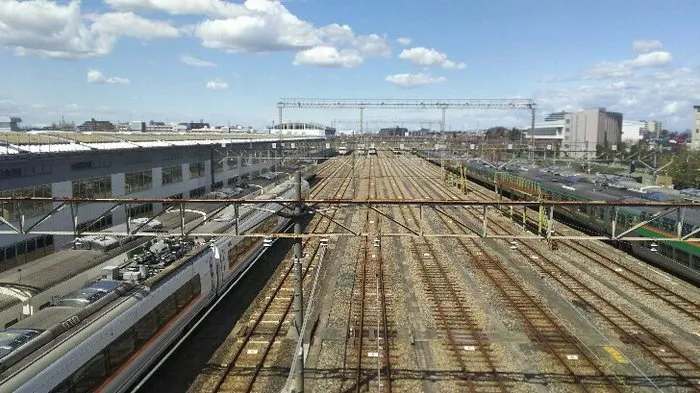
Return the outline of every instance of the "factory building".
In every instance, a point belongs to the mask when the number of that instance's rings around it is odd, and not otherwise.
[[[0,197],[15,197],[19,196],[92,198],[127,197],[194,198],[223,187],[229,187],[272,169],[277,161],[271,158],[279,156],[281,146],[279,138],[255,140],[220,139],[216,141],[194,140],[170,141],[166,146],[161,142],[125,142],[66,145],[76,148],[72,151],[36,153],[7,153],[0,151],[3,161],[0,171]],[[72,236],[32,235],[0,236],[0,271],[9,269],[50,253],[72,240]],[[115,209],[96,222],[94,218],[108,211],[110,205],[82,203],[76,212],[78,229],[96,231],[126,222],[126,209]],[[0,215],[17,228],[21,215],[24,215],[24,229],[34,225],[46,214],[59,207],[59,202],[42,201],[29,204],[24,202],[20,208],[16,203],[0,202]],[[37,226],[35,231],[73,231],[71,208],[65,207],[53,213],[52,218]],[[166,207],[159,203],[134,204],[129,207],[129,216],[133,218],[159,212]],[[298,143],[314,143],[313,138],[288,138]],[[8,225],[2,224],[0,230],[11,230]]]
[[[17,117],[0,116],[0,132],[18,131],[20,130],[19,125],[21,122],[21,118]]]

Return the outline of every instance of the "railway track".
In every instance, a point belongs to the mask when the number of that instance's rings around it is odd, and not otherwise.
[[[218,392],[252,392],[263,370],[269,367],[266,363],[275,345],[280,344],[291,324],[288,319],[293,302],[293,277],[291,273],[294,265],[290,263],[273,284],[271,289],[251,321],[242,331],[235,344],[231,355],[217,372],[213,380],[205,381],[205,391]],[[344,196],[351,184],[348,170],[344,171],[342,163],[336,168],[312,191],[312,195],[316,196],[329,191],[335,193],[339,190]],[[320,248],[318,239],[312,238],[303,242],[303,247],[306,263],[303,269],[304,280],[316,266],[315,260]],[[312,232],[317,233],[326,233],[330,227],[333,221],[314,218]],[[331,180],[339,179],[338,173],[345,173],[339,185]],[[286,375],[278,375],[283,380]],[[332,187],[335,183],[339,188]]]
[[[671,380],[660,377],[659,381],[650,380],[656,386],[683,386],[700,391],[700,366],[697,361],[692,359],[667,339],[662,337],[637,319],[617,306],[588,286],[580,279],[563,268],[549,257],[532,246],[520,241],[515,249],[518,253],[534,267],[541,276],[554,280],[571,297],[604,320],[619,336],[625,343],[633,343],[652,359],[665,368],[675,379]],[[468,209],[457,209],[453,208],[449,210],[460,217],[466,213],[473,219],[481,220],[476,214]],[[490,225],[501,233],[513,235],[513,231],[495,221],[491,221]],[[455,192],[450,190],[444,190],[453,193]]]
[[[476,266],[478,271],[483,274],[498,292],[504,301],[518,314],[525,325],[532,340],[538,343],[553,358],[560,368],[555,374],[564,374],[564,378],[558,378],[556,382],[587,392],[602,391],[621,391],[615,377],[605,372],[585,345],[567,330],[551,311],[526,290],[518,280],[478,240],[459,238],[456,245],[469,257],[469,261]],[[443,215],[438,213],[437,217],[451,233],[466,233],[465,229]],[[414,176],[408,178],[413,188],[421,191],[422,197],[432,197],[439,193],[432,192],[414,180]],[[458,195],[447,189],[442,191],[453,197]],[[403,172],[408,172],[407,166],[401,166]]]
[[[483,333],[477,321],[472,317],[472,313],[465,299],[466,296],[454,276],[439,256],[433,244],[425,238],[409,237],[408,241],[411,252],[417,261],[420,278],[432,306],[431,310],[444,345],[460,372],[456,377],[459,391],[480,392],[508,392],[508,384],[498,376],[498,369],[487,338]],[[409,174],[400,175],[395,166],[390,168],[385,161],[383,170],[390,180],[386,185],[390,190],[391,196],[404,199],[413,197],[402,182],[396,180]],[[407,225],[415,225],[420,219],[412,208],[400,207],[395,209]]]
[[[368,234],[363,240],[362,258],[357,260],[355,279],[351,296],[349,326],[346,334],[345,347],[345,370],[353,368],[354,378],[344,378],[339,385],[338,392],[384,391],[393,392],[391,373],[393,340],[395,335],[394,316],[390,300],[392,296],[387,296],[385,268],[379,237],[381,230],[381,218],[375,211],[366,208],[364,218],[364,232]],[[362,160],[367,166],[367,199],[377,199],[377,170],[375,157],[369,157]]]
[[[589,245],[585,241],[567,240],[557,242],[566,248],[587,259],[588,262],[600,267],[632,284],[640,294],[651,297],[660,301],[696,323],[700,323],[700,304],[653,281],[641,274],[620,263],[606,254]],[[473,194],[479,198],[486,199],[493,197],[488,190],[481,190],[479,186],[473,184],[470,188]],[[527,220],[533,227],[537,227],[537,211],[527,210]],[[557,229],[558,234],[568,234],[571,230],[562,223]],[[502,215],[508,213],[501,211]]]
[[[564,245],[569,250],[585,258],[590,262],[627,281],[634,286],[642,294],[659,300],[695,322],[700,324],[700,304],[690,299],[685,296],[659,284],[615,260],[615,259],[580,240],[564,240],[558,241],[558,245]],[[478,197],[484,199],[492,197],[489,190],[481,190],[479,186],[472,186],[471,191]],[[537,212],[527,209],[527,222],[532,227],[537,227]],[[571,234],[571,230],[567,225],[562,223],[557,229],[558,234]],[[508,215],[503,210],[501,214]]]

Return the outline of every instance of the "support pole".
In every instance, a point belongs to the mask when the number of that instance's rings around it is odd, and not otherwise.
[[[364,132],[364,122],[363,113],[364,107],[361,107],[359,108],[360,112],[360,133],[363,134]]]
[[[532,148],[531,146],[532,155],[531,159],[532,157],[534,160],[535,139],[535,119],[536,111],[534,103],[532,104],[531,105],[531,142]]]
[[[296,368],[293,380],[293,392],[300,393],[304,391],[304,353],[303,338],[301,330],[303,323],[303,291],[302,260],[302,241],[301,237],[296,237],[294,245],[295,257],[294,276],[295,280],[294,295],[295,327],[299,342],[299,352],[296,354],[298,367]],[[301,171],[295,172],[295,197],[298,202],[295,208],[295,216],[294,231],[295,235],[302,235],[300,219],[302,195],[301,190]]]
[[[278,104],[278,126],[281,132],[282,125],[283,119],[283,108],[284,106],[280,104]]]
[[[441,123],[440,125],[441,129],[441,133],[444,133],[445,131],[446,116],[446,112],[447,106],[443,104],[443,106],[441,106]]]

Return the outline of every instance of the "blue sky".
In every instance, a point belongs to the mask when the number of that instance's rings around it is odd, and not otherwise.
[[[0,114],[21,116],[26,124],[48,123],[62,117],[79,122],[91,117],[115,121],[140,120],[185,121],[203,118],[214,123],[269,125],[277,117],[275,104],[280,97],[345,98],[536,98],[540,117],[550,111],[600,106],[624,113],[626,119],[657,119],[673,130],[690,128],[692,105],[700,104],[700,32],[697,28],[700,2],[696,0],[645,1],[621,0],[612,1],[428,0],[308,0],[227,2],[220,0],[137,0],[31,1],[0,0],[0,105]],[[448,128],[471,128],[495,125],[515,126],[527,123],[528,113],[489,111],[448,112]],[[358,119],[355,111],[296,111],[284,114],[290,120],[329,122]],[[366,111],[365,118],[413,121],[437,121],[439,112]]]

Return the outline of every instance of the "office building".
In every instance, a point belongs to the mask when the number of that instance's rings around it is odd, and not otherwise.
[[[693,123],[691,129],[691,149],[695,150],[700,149],[700,105],[693,106],[694,110]]]
[[[85,122],[77,127],[79,132],[92,131],[115,131],[115,125],[108,121],[98,121],[93,118],[90,120]]]
[[[631,144],[635,144],[642,140],[647,129],[646,121],[623,120],[622,125],[622,132],[621,141],[625,143]]]
[[[0,132],[19,131],[19,123],[21,123],[21,119],[17,117],[0,116]]]

